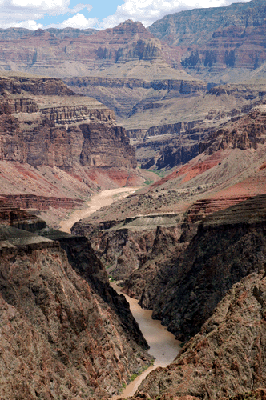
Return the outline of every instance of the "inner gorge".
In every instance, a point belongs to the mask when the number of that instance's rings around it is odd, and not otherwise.
[[[152,319],[152,311],[145,310],[140,307],[137,300],[125,295],[126,298],[129,303],[131,312],[139,326],[149,346],[149,353],[154,359],[153,366],[148,367],[147,369],[138,376],[132,376],[132,381],[123,391],[121,395],[113,396],[112,399],[116,400],[120,398],[126,398],[135,394],[135,392],[142,381],[152,370],[158,367],[166,367],[174,360],[180,350],[178,341],[175,339],[174,335],[167,331],[167,329],[161,325],[160,321]],[[134,193],[137,188],[133,189],[125,188],[118,188],[120,189],[106,190],[91,198],[88,209],[80,212],[76,211],[70,218],[70,220],[63,221],[61,224],[61,229],[67,233],[69,233],[69,225],[73,225],[81,217],[87,217],[101,207],[109,205],[114,201],[119,199],[119,196],[126,196],[133,192]],[[113,283],[112,284],[112,288],[119,294],[123,294],[120,287]]]
[[[215,2],[215,7],[202,8],[204,1],[188,4],[168,1],[169,15],[164,2],[142,2],[141,7],[147,11],[145,18],[105,19],[101,28],[83,14],[91,12],[91,6],[62,0],[62,8],[73,16],[60,25],[50,26],[38,25],[36,18],[10,26],[0,18],[0,400],[266,400],[266,54],[265,50],[266,8],[264,0]],[[11,2],[0,3],[0,17],[5,9],[12,10],[8,19],[27,8],[27,16],[48,6],[43,0],[38,6],[15,5]],[[153,6],[161,10],[157,20],[150,11]],[[125,0],[120,11],[133,1]]]

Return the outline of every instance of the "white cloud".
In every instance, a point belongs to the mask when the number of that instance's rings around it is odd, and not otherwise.
[[[22,27],[31,30],[35,30],[42,29],[43,27],[43,25],[36,22],[37,21],[32,20],[29,20],[18,23],[14,23],[16,24],[11,26],[16,27]]]
[[[59,9],[63,9],[69,5],[69,1],[63,0],[52,0],[54,1],[48,0],[12,0],[9,2],[5,2],[8,3],[12,6],[23,7],[28,8],[26,7],[36,8],[40,8],[48,10]]]
[[[93,28],[97,26],[98,30],[113,27],[128,19],[142,22],[145,26],[149,26],[155,21],[170,13],[175,13],[185,9],[201,8],[228,5],[238,0],[124,0],[124,4],[118,6],[116,12],[99,22],[97,18],[87,18],[80,12],[83,10],[91,11],[92,5],[80,3],[72,8],[70,6],[70,0],[0,0],[0,28],[17,27],[24,27],[28,29],[35,29],[48,27],[38,23],[38,20],[47,16],[52,16],[68,14],[74,14],[74,16],[59,24],[51,24],[50,27],[63,28],[68,26],[82,29]],[[246,2],[251,0],[240,0]]]
[[[75,6],[74,7],[71,11],[73,14],[78,13],[85,8],[86,8],[89,13],[92,9],[92,6],[90,5],[85,5],[81,3],[80,3]]]
[[[168,14],[178,12],[186,9],[203,8],[223,6],[232,4],[233,0],[161,0],[124,0],[124,4],[117,7],[116,13],[103,19],[103,22],[98,26],[101,29],[111,28],[128,19],[132,19],[134,21],[140,21],[147,27],[157,20]],[[241,0],[243,3],[251,0]]]
[[[79,13],[77,14],[61,23],[62,24],[51,25],[48,27],[55,27],[61,29],[68,27],[76,28],[81,29],[85,29],[92,28],[98,23],[98,19],[96,18],[87,18],[82,14]]]
[[[43,26],[36,21],[48,15],[50,16],[63,15],[69,13],[78,15],[75,19],[70,18],[69,20],[70,26],[74,25],[76,21],[80,20],[82,26],[91,26],[92,19],[88,19],[85,25],[85,18],[83,14],[76,14],[85,8],[91,12],[92,6],[88,4],[78,4],[72,8],[70,8],[70,0],[0,0],[0,28],[17,27],[24,27],[28,29],[37,29]],[[79,16],[82,15],[83,18]]]

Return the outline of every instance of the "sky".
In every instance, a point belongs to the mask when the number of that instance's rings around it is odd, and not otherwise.
[[[235,2],[247,2],[251,0],[240,0],[236,1],[230,0],[88,0],[90,3],[79,3],[83,0],[0,0],[0,28],[5,29],[11,27],[23,27],[29,29],[42,29],[53,27],[61,29],[67,27],[83,29],[93,28],[94,29],[105,29],[113,27],[128,19],[141,22],[147,27],[157,20],[168,14],[175,13],[187,9],[213,7],[229,5]]]

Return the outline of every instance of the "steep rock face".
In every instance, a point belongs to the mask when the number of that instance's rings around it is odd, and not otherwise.
[[[22,251],[20,257],[13,253],[1,257],[2,273],[6,278],[1,283],[1,291],[3,298],[3,306],[13,308],[15,314],[19,314],[20,318],[26,322],[25,328],[21,329],[18,339],[13,326],[9,335],[9,345],[2,358],[14,361],[3,366],[2,374],[8,374],[10,378],[1,386],[1,395],[8,399],[21,394],[20,386],[34,398],[56,395],[60,397],[78,395],[81,399],[83,391],[88,397],[92,395],[98,398],[107,398],[109,393],[116,390],[122,383],[121,378],[127,380],[128,374],[127,366],[116,362],[124,352],[124,345],[117,330],[108,317],[110,311],[93,296],[88,285],[83,281],[72,271],[64,254],[58,249],[45,250],[41,248],[39,252],[35,250],[28,254]],[[21,358],[17,348],[30,328],[40,345],[31,347],[27,340],[23,346],[24,358]],[[29,381],[30,371],[34,371],[34,379]],[[113,375],[114,381],[107,379],[106,375]],[[20,281],[20,286],[17,291],[15,281]],[[46,373],[38,365],[45,365]],[[54,381],[51,388],[49,377]],[[133,356],[133,348],[128,356]],[[38,353],[37,348],[44,349]],[[30,264],[31,272],[27,273]],[[10,274],[11,268],[12,272],[13,280]],[[118,366],[114,370],[114,363]],[[105,330],[108,325],[109,332]],[[131,362],[126,358],[126,363]]]
[[[26,397],[30,399],[53,397],[61,399],[72,397],[79,399],[86,397],[104,399],[117,392],[122,385],[148,361],[148,357],[143,350],[148,346],[130,312],[129,306],[124,297],[117,295],[108,283],[106,272],[85,238],[75,237],[51,230],[39,224],[35,229],[39,229],[46,237],[7,226],[0,225],[0,254],[1,276],[0,282],[1,300],[1,317],[6,323],[1,326],[1,336],[4,346],[1,360],[1,396],[7,399]],[[23,222],[24,214],[18,216],[18,222]]]
[[[0,198],[0,217],[1,225],[12,226],[21,229],[30,231],[34,231],[42,229],[46,227],[46,223],[35,215],[20,209],[18,205],[14,206],[14,204],[7,201],[3,198]]]
[[[250,70],[256,69],[264,62],[266,57],[264,45],[265,27],[265,3],[260,0],[255,0],[250,2],[233,4],[227,7],[220,7],[214,8],[183,11],[177,14],[169,15],[154,23],[149,29],[155,36],[173,46],[178,46],[181,54],[181,63],[184,67],[198,72],[203,70],[207,73],[213,72],[212,77],[219,80],[219,73],[223,74],[226,67],[231,74],[230,68],[240,68]],[[226,80],[226,73],[224,77]]]
[[[20,194],[16,195],[11,194],[9,195],[1,195],[0,200],[0,206],[2,210],[4,207],[8,208],[13,207],[25,209],[31,209],[40,210],[44,211],[49,209],[49,207],[57,208],[64,208],[70,210],[76,207],[82,207],[84,202],[79,199],[63,198],[49,197],[39,196],[28,194]]]
[[[203,326],[200,332],[186,344],[181,353],[170,366],[153,371],[141,385],[134,399],[158,399],[163,400],[176,399],[226,399],[234,397],[239,398],[265,398],[265,307],[266,281],[263,274],[251,274],[238,283],[234,285],[218,306],[214,313]]]
[[[224,86],[214,87],[205,94],[198,97],[192,97],[185,99],[181,102],[179,98],[168,99],[168,94],[159,101],[154,101],[146,104],[143,102],[138,103],[134,108],[129,118],[125,123],[127,127],[134,126],[146,126],[146,129],[129,129],[128,133],[132,140],[136,148],[136,156],[139,162],[146,168],[170,168],[177,166],[181,163],[185,163],[197,155],[199,150],[199,145],[210,140],[211,135],[224,127],[228,121],[235,121],[251,111],[254,107],[258,107],[264,100],[265,92],[262,85],[255,86],[247,85],[226,85]],[[171,119],[173,123],[166,123]],[[165,119],[159,117],[166,115]],[[146,122],[150,120],[150,126]],[[180,121],[175,123],[175,119]],[[158,125],[153,125],[157,122]]]
[[[69,96],[74,95],[74,92],[66,86],[60,79],[50,78],[32,78],[15,76],[11,78],[5,77],[0,77],[0,86],[1,94],[6,92],[10,94],[20,94],[24,92],[28,92],[34,95],[57,95],[61,96],[65,95]]]
[[[1,166],[0,183],[2,195],[13,195],[12,201],[25,208],[32,208],[46,212],[49,223],[55,224],[55,219],[63,216],[63,210],[71,209],[82,204],[81,199],[87,199],[93,191],[97,191],[100,187],[107,188],[130,184],[137,184],[142,181],[134,170],[136,166],[135,153],[129,142],[124,129],[116,125],[114,112],[94,99],[75,95],[60,79],[46,78],[32,78],[15,76],[8,78],[0,78],[1,95],[0,118],[0,160]],[[59,210],[59,214],[54,212],[55,208]]]
[[[153,310],[154,305],[161,293],[163,293],[169,282],[175,277],[176,263],[176,259],[181,260],[188,243],[180,240],[182,230],[180,224],[172,227],[168,227],[158,226],[155,233],[155,239],[151,250],[142,261],[138,269],[132,272],[129,277],[125,280],[123,287],[123,291],[131,297],[137,298],[142,308]]]
[[[264,235],[265,223],[265,196],[261,195],[248,200],[222,211],[213,214],[206,218],[199,226],[198,231],[191,241],[184,254],[183,261],[177,260],[174,278],[169,284],[158,300],[154,308],[154,317],[161,319],[178,338],[185,340],[198,332],[201,326],[212,313],[218,303],[235,282],[252,272],[259,272],[264,268],[265,250],[265,239]]]
[[[209,137],[208,144],[201,143],[199,151],[202,152],[207,148],[207,154],[213,154],[219,150],[232,149],[238,148],[242,150],[251,149],[256,149],[258,145],[265,143],[265,121],[266,115],[265,110],[265,106],[261,106],[261,109],[255,110],[248,114],[248,115],[228,124],[223,128],[218,130]]]
[[[113,126],[115,114],[102,105],[89,99],[84,99],[83,104],[75,106],[68,104],[69,100],[65,99],[66,105],[61,105],[62,101],[61,97],[51,99],[54,103],[58,102],[59,106],[47,107],[40,106],[39,111],[36,101],[43,102],[41,98],[34,98],[34,109],[26,110],[22,103],[20,108],[16,107],[17,99],[12,97],[16,80],[11,78],[6,84],[5,90],[9,90],[9,97],[4,96],[4,102],[5,106],[0,117],[1,132],[0,155],[0,160],[27,163],[35,167],[41,165],[56,166],[64,168],[73,167],[74,164],[80,164],[84,166],[118,167],[135,167],[134,150],[130,147],[129,142],[122,127]],[[58,80],[54,80],[44,79],[40,81],[27,81],[32,94],[42,94],[46,95],[65,94],[63,89],[72,93],[62,82],[57,86]],[[82,102],[82,98],[77,96],[76,103]],[[50,84],[52,85],[52,90],[45,88]],[[27,90],[22,85],[21,90]],[[72,104],[76,100],[72,97]]]
[[[2,34],[2,56],[0,62],[3,69],[10,70],[14,69],[53,76],[76,76],[78,71],[81,76],[86,76],[91,71],[105,66],[109,66],[113,64],[123,57],[151,58],[157,55],[158,50],[157,46],[152,45],[148,46],[149,42],[153,41],[157,41],[144,26],[140,23],[129,20],[113,28],[102,31],[94,31],[92,35],[86,31],[80,31],[76,30],[76,34],[64,32],[60,30],[39,30],[35,31],[25,30],[23,36],[18,35],[14,36],[12,29],[5,31],[5,38]]]
[[[159,233],[157,227],[159,225],[162,232],[162,236],[168,237],[168,240],[174,242],[178,231],[175,226],[179,218],[176,214],[154,215],[139,216],[119,221],[108,221],[97,224],[87,223],[83,221],[75,223],[71,230],[74,234],[83,235],[89,238],[96,253],[107,267],[111,277],[117,280],[124,280],[141,267],[154,251],[154,247],[158,250],[156,244]]]
[[[212,38],[214,32],[221,27],[243,25],[247,23],[248,16],[249,18],[248,22],[252,25],[254,15],[247,15],[254,10],[251,9],[262,5],[263,1],[252,1],[248,3],[241,3],[233,4],[227,7],[215,7],[198,9],[182,11],[175,14],[170,14],[152,24],[149,28],[153,35],[161,39],[169,41],[170,44],[178,44],[187,45],[204,43]],[[260,14],[260,20],[256,19],[257,24],[259,21],[263,24],[263,16]]]

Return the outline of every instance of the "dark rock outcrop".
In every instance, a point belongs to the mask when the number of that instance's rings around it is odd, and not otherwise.
[[[113,394],[148,362],[149,358],[144,351],[147,345],[130,311],[129,306],[124,297],[116,294],[109,284],[106,272],[85,238],[68,235],[48,228],[39,224],[30,232],[9,226],[0,225],[0,271],[1,313],[1,341],[2,345],[1,362],[1,383],[0,394],[4,399],[22,398],[33,399],[53,397],[60,398],[81,398],[107,399]],[[18,221],[24,221],[22,211],[21,220],[18,214]]]
[[[132,274],[138,273],[141,274],[141,267],[154,252],[155,247],[158,256],[158,247],[157,245],[159,232],[174,243],[179,231],[176,225],[179,220],[179,215],[170,214],[155,214],[143,216],[138,216],[119,221],[108,221],[97,224],[87,223],[83,221],[75,223],[71,230],[73,234],[83,235],[89,238],[96,253],[107,268],[111,277],[117,280],[125,280]],[[161,230],[158,231],[158,224]],[[136,296],[132,291],[131,295]]]
[[[181,353],[170,366],[153,371],[141,385],[138,392],[133,398],[137,400],[142,399],[178,400],[185,399],[265,399],[265,334],[266,280],[263,274],[253,273],[234,285],[217,307],[212,316],[207,320],[198,334],[185,345]]]
[[[208,216],[199,226],[198,231],[183,254],[183,260],[176,260],[176,270],[172,280],[161,294],[154,308],[153,316],[160,319],[179,339],[185,340],[197,333],[207,318],[211,316],[218,303],[230,288],[243,277],[253,272],[260,272],[264,269],[265,251],[265,239],[264,235],[265,225],[265,205],[266,197],[262,195],[248,200]]]

